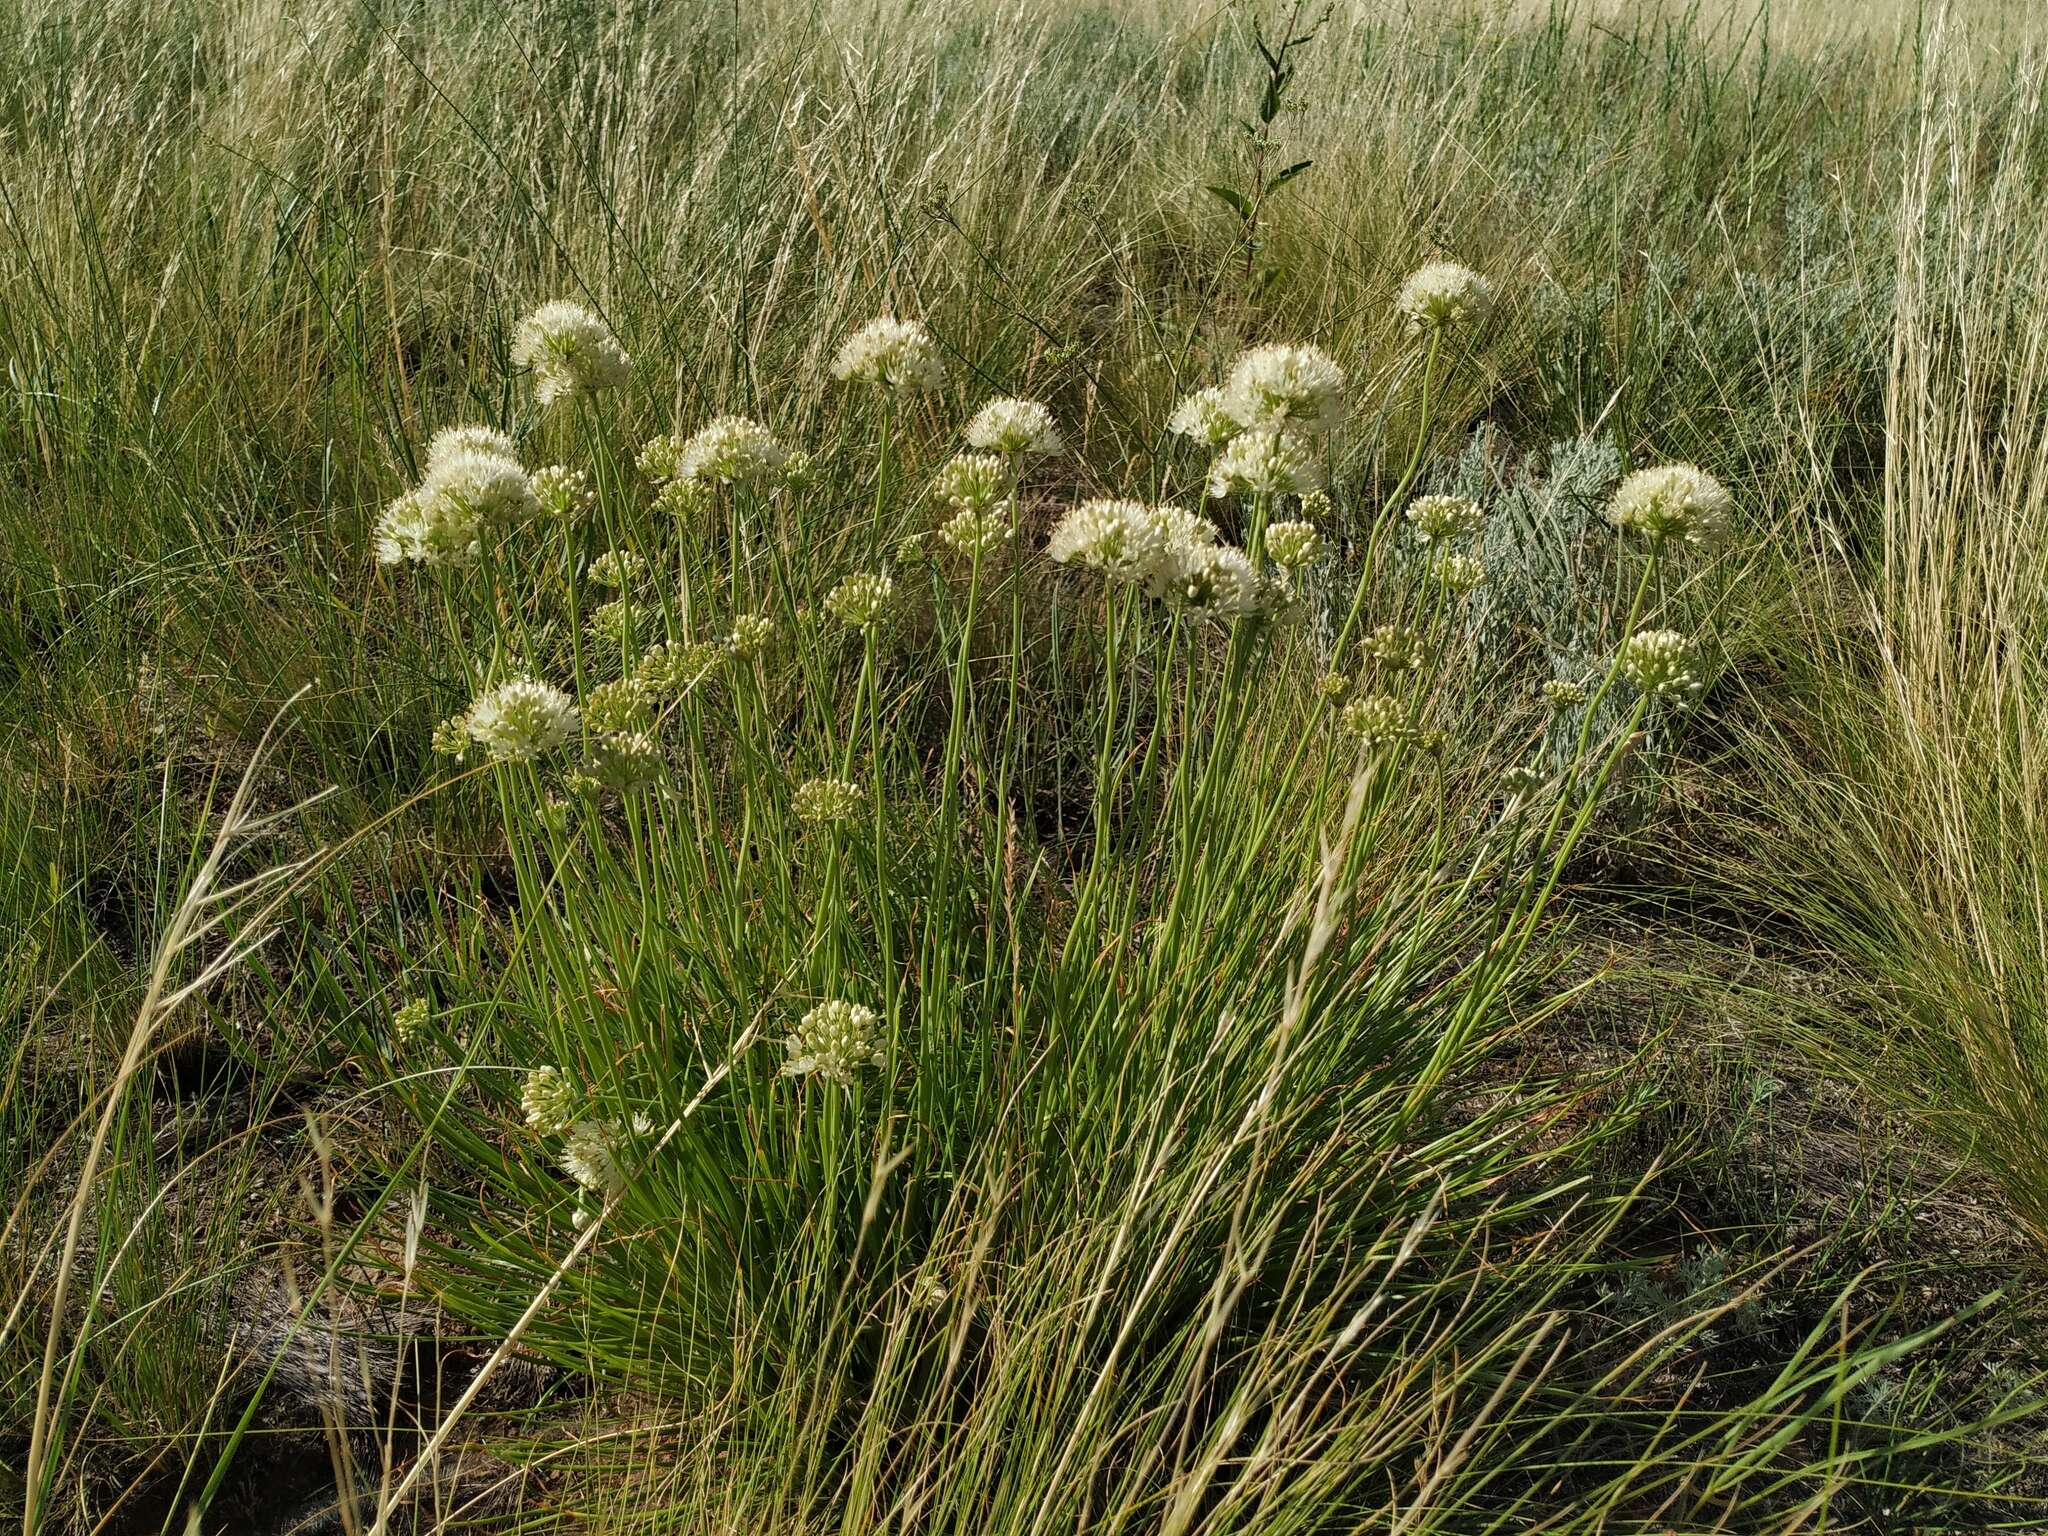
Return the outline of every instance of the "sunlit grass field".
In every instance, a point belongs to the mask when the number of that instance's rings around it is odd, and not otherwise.
[[[2048,1031],[2048,149],[2043,26],[2022,7],[1164,5],[1032,0],[203,4],[5,0],[0,24],[0,1514],[40,1532],[1952,1532],[2048,1525]]]

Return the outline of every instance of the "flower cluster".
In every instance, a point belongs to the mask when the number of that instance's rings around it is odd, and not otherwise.
[[[907,393],[939,389],[944,383],[944,370],[934,339],[921,323],[884,316],[870,322],[843,341],[830,368],[834,378],[841,381],[864,383],[888,390]]]
[[[1221,448],[1240,431],[1240,424],[1227,408],[1223,389],[1210,387],[1191,392],[1180,401],[1168,422],[1168,430],[1212,450]]]
[[[1641,631],[1622,643],[1618,659],[1621,671],[1643,694],[1672,701],[1683,707],[1697,698],[1704,684],[1698,674],[1696,653],[1691,641],[1673,630]]]
[[[557,1067],[543,1066],[527,1072],[522,1086],[521,1102],[526,1124],[541,1135],[560,1134],[574,1121],[576,1106],[576,1095],[572,1084]]]
[[[511,358],[516,365],[535,372],[537,399],[542,406],[624,383],[631,363],[608,326],[589,309],[571,301],[556,300],[543,304],[522,321],[515,335]]]
[[[1712,544],[1722,536],[1734,502],[1719,481],[1691,464],[1677,463],[1642,469],[1628,476],[1618,487],[1607,513],[1608,520],[1619,529],[1641,533],[1659,542],[1674,536],[1696,544]]]
[[[657,697],[673,697],[688,692],[716,670],[726,658],[726,649],[707,640],[672,645],[665,643],[650,648],[634,668],[635,682],[646,694]]]
[[[1218,499],[1234,494],[1268,497],[1289,494],[1299,494],[1321,486],[1321,470],[1301,440],[1289,433],[1275,430],[1249,430],[1231,439],[1213,462],[1209,478],[1209,493]]]
[[[711,485],[732,485],[758,489],[772,484],[784,476],[789,458],[788,450],[767,428],[752,419],[739,416],[726,416],[715,419],[676,447],[670,477],[681,482]]]
[[[735,618],[726,645],[730,654],[739,659],[751,659],[764,653],[773,639],[775,631],[774,621],[765,614],[744,614]]]
[[[1356,738],[1363,747],[1374,748],[1393,744],[1406,738],[1408,734],[1406,708],[1398,698],[1385,694],[1372,694],[1355,698],[1344,704],[1339,714],[1339,722],[1343,730]]]
[[[533,472],[531,483],[539,510],[546,515],[559,519],[571,519],[595,506],[595,494],[587,474],[582,470],[554,464]]]
[[[827,825],[850,818],[859,809],[861,792],[859,786],[849,781],[829,778],[814,778],[799,785],[792,797],[792,809],[799,819],[812,824]]]
[[[1484,520],[1482,511],[1474,502],[1462,497],[1438,494],[1419,496],[1406,510],[1405,516],[1419,542],[1428,545],[1471,534],[1479,530]]]
[[[1003,500],[1009,492],[1011,480],[1009,463],[1003,458],[989,453],[958,454],[939,469],[933,481],[933,492],[939,499],[958,510],[982,512]]]
[[[1312,564],[1324,551],[1325,543],[1319,530],[1311,523],[1304,521],[1282,521],[1267,526],[1264,537],[1265,551],[1275,564],[1286,569],[1293,570]]]
[[[851,628],[867,630],[879,621],[894,590],[891,578],[885,574],[857,574],[843,579],[826,597],[825,606],[832,615]]]
[[[542,509],[532,481],[514,457],[510,439],[490,428],[470,427],[445,430],[431,442],[422,483],[390,502],[379,519],[374,538],[376,556],[382,564],[413,563],[432,567],[466,564],[479,556],[487,532],[538,513]]]
[[[592,583],[611,588],[624,588],[634,585],[645,571],[645,560],[631,550],[608,550],[591,560],[587,573]]]
[[[878,1034],[878,1016],[870,1007],[845,1001],[828,1001],[808,1010],[786,1042],[789,1058],[782,1069],[786,1076],[812,1073],[842,1086],[852,1087],[861,1066],[882,1066],[887,1058]]]
[[[559,749],[579,727],[579,708],[567,694],[551,685],[520,677],[484,692],[473,702],[463,718],[465,732],[495,760],[507,762],[531,761]]]
[[[988,401],[978,410],[965,429],[965,440],[974,448],[997,455],[1024,457],[1050,457],[1063,453],[1065,444],[1046,407],[1038,402],[1012,398],[1001,398]]]
[[[939,536],[948,546],[961,555],[972,558],[992,552],[1006,542],[1010,533],[1010,525],[1004,513],[963,508],[938,529]]]
[[[1264,590],[1256,567],[1238,548],[1214,543],[1186,543],[1169,547],[1152,581],[1155,594],[1194,617],[1226,621],[1259,613]]]
[[[599,735],[592,741],[589,755],[579,773],[572,776],[571,788],[590,793],[606,792],[623,795],[652,788],[659,780],[662,763],[662,754],[657,740],[645,730],[618,730]]]
[[[1552,678],[1544,683],[1541,690],[1542,696],[1551,709],[1561,713],[1585,704],[1589,695],[1583,684],[1572,680]]]
[[[395,1010],[391,1019],[390,1028],[392,1044],[396,1051],[403,1052],[411,1048],[423,1033],[431,1017],[431,1006],[425,998],[414,998]]]
[[[1384,624],[1373,630],[1362,641],[1362,650],[1389,672],[1404,672],[1421,667],[1428,658],[1428,651],[1422,638],[1411,628],[1398,624]]]
[[[1475,556],[1454,552],[1447,552],[1437,557],[1430,567],[1432,576],[1451,593],[1461,595],[1472,591],[1486,579],[1486,569],[1482,561]]]
[[[1412,335],[1474,324],[1484,318],[1492,303],[1492,290],[1487,280],[1469,268],[1450,262],[1432,262],[1421,267],[1406,280],[1397,297],[1396,308]]]
[[[1240,428],[1261,432],[1327,432],[1342,424],[1345,414],[1343,372],[1332,359],[1315,347],[1279,344],[1250,349],[1238,359],[1222,391],[1221,408]]]
[[[653,1124],[645,1115],[635,1114],[629,1124],[607,1119],[584,1119],[569,1129],[558,1163],[564,1172],[582,1188],[603,1198],[615,1198],[624,1192],[627,1182],[623,1157],[633,1136],[644,1137],[652,1133]]]

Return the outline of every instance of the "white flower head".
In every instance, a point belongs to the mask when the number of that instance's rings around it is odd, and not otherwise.
[[[1164,534],[1154,509],[1143,503],[1123,499],[1103,498],[1086,501],[1068,511],[1050,534],[1046,552],[1056,563],[1085,565],[1113,576],[1134,580],[1148,573],[1164,548]]]
[[[579,727],[579,711],[573,700],[561,690],[529,678],[519,678],[486,691],[473,702],[464,720],[467,733],[496,761],[529,762],[560,748]]]
[[[480,454],[501,458],[518,464],[518,454],[513,440],[503,432],[482,425],[468,425],[441,429],[430,439],[425,457],[426,471],[431,472],[453,457],[464,454]]]
[[[1492,289],[1487,280],[1469,268],[1450,262],[1429,262],[1407,278],[1397,297],[1396,307],[1412,334],[1470,325],[1482,320],[1492,305]]]
[[[933,493],[955,509],[980,512],[993,506],[1008,495],[1011,483],[1010,466],[1004,458],[991,453],[958,454],[939,469],[933,480]]]
[[[623,1193],[627,1185],[623,1156],[632,1137],[644,1137],[652,1133],[652,1124],[645,1115],[635,1114],[629,1125],[614,1120],[588,1119],[577,1122],[569,1131],[558,1164],[579,1186],[602,1197],[614,1198]]]
[[[579,515],[594,506],[596,498],[587,473],[582,470],[554,464],[535,471],[531,481],[539,508],[547,516],[564,519]]]
[[[624,795],[652,788],[659,780],[663,762],[659,742],[644,730],[620,730],[601,734],[592,742],[590,754],[581,771],[581,782],[591,789]]]
[[[1421,637],[1411,628],[1398,624],[1384,624],[1371,631],[1361,643],[1361,649],[1389,672],[1404,672],[1420,667],[1428,658],[1427,648]]]
[[[1259,613],[1263,592],[1257,569],[1242,551],[1230,546],[1209,544],[1185,544],[1172,549],[1161,563],[1154,584],[1155,593],[1193,617],[1226,621]]]
[[[1311,564],[1324,553],[1325,543],[1320,532],[1312,523],[1304,521],[1284,521],[1271,524],[1265,530],[1264,540],[1266,553],[1278,565],[1291,571]]]
[[[576,1097],[573,1085],[559,1069],[553,1066],[543,1066],[527,1072],[522,1086],[521,1102],[526,1124],[540,1135],[560,1134],[574,1121]]]
[[[1486,569],[1483,562],[1475,556],[1456,552],[1447,552],[1438,556],[1432,563],[1430,569],[1435,579],[1451,593],[1460,595],[1470,592],[1483,583],[1486,577]]]
[[[537,400],[544,406],[579,395],[618,386],[629,376],[630,360],[607,325],[587,307],[572,301],[555,300],[543,304],[521,321],[513,340],[512,361],[535,372]]]
[[[858,785],[849,781],[830,778],[815,778],[802,783],[792,795],[792,809],[799,819],[812,824],[827,825],[850,818],[859,810],[861,792]]]
[[[986,402],[969,422],[964,435],[970,446],[984,452],[1007,456],[1048,457],[1062,454],[1065,445],[1046,407],[1035,401],[1002,397]]]
[[[496,452],[473,446],[444,446],[421,485],[395,499],[382,513],[374,536],[378,561],[390,565],[405,561],[429,566],[460,565],[478,558],[486,532],[536,514],[540,507],[530,478],[517,462]]]
[[[1258,430],[1242,432],[1228,443],[1210,467],[1209,493],[1218,499],[1232,494],[1270,496],[1304,493],[1321,485],[1321,471],[1303,441],[1287,432]]]
[[[1471,534],[1482,526],[1485,517],[1479,506],[1467,498],[1452,495],[1430,494],[1417,497],[1407,508],[1405,516],[1419,542],[1428,545]]]
[[[1406,709],[1400,700],[1387,694],[1370,694],[1355,698],[1344,704],[1339,713],[1339,722],[1342,729],[1368,748],[1390,745],[1407,737]]]
[[[834,378],[844,382],[856,382],[905,393],[935,390],[944,385],[945,371],[935,342],[923,324],[883,315],[867,324],[843,341],[830,368]]]
[[[887,1057],[878,1033],[878,1015],[865,1005],[843,1001],[823,1002],[806,1013],[786,1042],[789,1058],[782,1069],[785,1076],[812,1073],[844,1087],[852,1087],[862,1066],[883,1066]]]
[[[1542,697],[1553,710],[1561,713],[1585,704],[1588,698],[1588,691],[1583,684],[1567,679],[1552,678],[1544,683],[1541,690]]]
[[[788,450],[766,427],[746,417],[725,416],[712,421],[683,443],[677,452],[671,477],[684,482],[760,487],[781,478],[788,461]]]
[[[999,548],[1008,540],[1011,530],[1007,516],[999,511],[980,511],[963,508],[938,529],[939,537],[956,552],[969,558],[990,553]]]
[[[1192,392],[1181,399],[1168,421],[1168,430],[1212,450],[1219,449],[1241,430],[1240,424],[1227,409],[1223,390],[1214,386]]]
[[[1641,631],[1622,643],[1619,654],[1620,671],[1642,692],[1653,697],[1666,699],[1683,707],[1696,700],[1704,685],[1698,673],[1696,651],[1691,641],[1676,631]]]
[[[1734,505],[1731,496],[1718,480],[1691,464],[1675,463],[1638,470],[1622,481],[1607,511],[1608,520],[1619,529],[1641,533],[1659,541],[1676,536],[1695,544],[1711,544],[1721,539]]]
[[[432,1016],[431,1005],[424,997],[411,999],[393,1012],[390,1027],[393,1048],[401,1053],[416,1044],[426,1028]]]
[[[430,507],[415,490],[405,491],[382,510],[373,534],[373,547],[378,562],[387,565],[410,563],[431,567],[467,563],[481,552],[476,528],[466,519],[436,515],[455,509]]]
[[[1316,347],[1278,344],[1250,349],[1237,360],[1222,393],[1222,407],[1238,425],[1248,430],[1323,433],[1343,424],[1345,376],[1336,363]]]
[[[592,560],[588,568],[588,576],[593,583],[610,588],[625,588],[634,585],[644,573],[646,564],[643,558],[632,550],[612,549],[604,552]]]
[[[825,597],[825,606],[832,615],[851,628],[865,630],[876,624],[882,616],[893,593],[893,580],[885,574],[865,573],[846,577]]]
[[[765,614],[744,614],[735,618],[727,643],[727,649],[735,658],[750,659],[760,655],[766,651],[775,634],[774,620]]]

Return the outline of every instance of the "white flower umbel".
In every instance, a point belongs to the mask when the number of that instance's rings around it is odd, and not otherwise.
[[[1431,573],[1440,584],[1453,594],[1469,593],[1485,581],[1486,569],[1481,560],[1469,554],[1448,552],[1438,556],[1431,565]]]
[[[1291,571],[1313,563],[1324,552],[1325,544],[1320,531],[1311,523],[1304,521],[1287,521],[1270,524],[1266,529],[1264,537],[1265,551],[1275,564]]]
[[[939,537],[954,551],[969,558],[990,553],[999,548],[1007,541],[1011,531],[1007,516],[1003,512],[962,509],[938,529]]]
[[[425,468],[429,473],[459,454],[479,453],[518,462],[517,449],[512,439],[506,434],[493,428],[479,425],[466,425],[441,429],[430,439],[425,458]]]
[[[587,307],[572,301],[556,300],[541,305],[521,322],[514,337],[512,360],[518,366],[531,369],[535,375],[537,399],[542,406],[622,384],[630,372],[630,360],[607,325]]]
[[[1219,449],[1242,429],[1226,407],[1224,393],[1220,388],[1210,387],[1195,391],[1183,397],[1168,421],[1168,430],[1212,450]]]
[[[1260,610],[1262,590],[1257,569],[1241,550],[1225,545],[1189,544],[1171,550],[1158,575],[1155,588],[1157,594],[1192,617],[1226,621],[1255,614]]]
[[[780,479],[788,462],[788,450],[764,425],[743,416],[723,416],[712,421],[684,442],[676,456],[672,477],[680,481],[759,488]]]
[[[1344,731],[1358,739],[1363,746],[1375,748],[1399,742],[1408,735],[1405,707],[1399,699],[1385,694],[1372,694],[1355,698],[1344,704],[1339,714],[1339,723]]]
[[[882,1066],[887,1058],[878,1034],[878,1015],[865,1005],[843,1001],[823,1002],[806,1013],[786,1042],[789,1058],[782,1070],[785,1075],[814,1074],[845,1087],[852,1087],[862,1066]]]
[[[579,711],[573,700],[561,690],[529,678],[519,678],[486,691],[473,702],[464,720],[468,733],[494,760],[516,762],[531,761],[559,749],[579,727]]]
[[[634,1115],[630,1126],[614,1120],[590,1119],[579,1121],[569,1131],[558,1162],[565,1173],[584,1189],[603,1198],[613,1198],[623,1193],[628,1183],[623,1158],[631,1137],[650,1135],[653,1124],[643,1115]]]
[[[994,506],[1008,495],[1011,484],[1010,466],[1004,458],[992,453],[959,454],[940,468],[933,480],[933,494],[957,510],[980,512]]]
[[[431,1018],[431,1006],[425,998],[414,998],[393,1012],[390,1028],[394,1050],[402,1052],[414,1046],[424,1032]]]
[[[375,553],[382,564],[411,562],[429,566],[460,565],[478,558],[485,533],[536,514],[541,508],[531,480],[516,461],[485,447],[445,447],[420,486],[396,498],[382,513],[375,534]]]
[[[893,593],[893,580],[885,574],[856,574],[841,581],[825,599],[825,606],[832,615],[851,628],[865,630],[876,624],[882,616]]]
[[[650,733],[640,730],[623,730],[605,733],[592,741],[590,754],[581,772],[582,778],[590,787],[615,794],[624,795],[649,789],[659,782],[663,761],[659,743]]]
[[[1618,659],[1622,673],[1644,694],[1685,706],[1696,700],[1704,684],[1698,674],[1696,651],[1691,641],[1676,631],[1641,631],[1622,643]]]
[[[1490,311],[1493,297],[1489,282],[1470,268],[1451,262],[1432,262],[1421,267],[1407,279],[1397,297],[1396,306],[1411,335],[1476,324]]]
[[[1733,507],[1732,497],[1716,478],[1688,463],[1674,463],[1638,470],[1622,481],[1607,511],[1608,520],[1619,529],[1640,533],[1660,542],[1676,536],[1695,544],[1710,544],[1720,540]]]
[[[1006,456],[1039,458],[1060,455],[1065,445],[1046,407],[1035,401],[1002,397],[986,402],[968,423],[964,435],[970,446],[984,452]]]
[[[887,390],[905,393],[935,390],[943,386],[945,374],[935,341],[921,323],[883,316],[868,323],[841,343],[830,369],[835,380],[868,384]]]
[[[747,614],[735,617],[726,648],[736,658],[751,659],[764,653],[773,639],[775,632],[774,620],[764,614]]]
[[[1542,697],[1552,710],[1561,713],[1585,704],[1588,698],[1588,691],[1584,685],[1576,681],[1555,678],[1544,682],[1541,691]]]
[[[1428,659],[1428,652],[1424,641],[1412,628],[1398,624],[1385,624],[1371,631],[1360,644],[1363,652],[1377,661],[1384,670],[1398,673],[1418,668]]]
[[[526,1124],[539,1135],[560,1134],[574,1121],[576,1101],[573,1085],[559,1069],[553,1066],[543,1066],[527,1072],[522,1086],[521,1102]]]
[[[1324,433],[1342,424],[1345,416],[1343,371],[1324,352],[1312,346],[1277,344],[1250,349],[1236,362],[1222,393],[1222,407],[1239,426],[1249,430]]]
[[[1164,533],[1152,507],[1127,499],[1101,498],[1083,502],[1066,513],[1048,538],[1047,553],[1056,563],[1085,565],[1116,577],[1135,580],[1149,572],[1164,545]]]
[[[1316,488],[1321,482],[1321,471],[1304,443],[1292,434],[1276,431],[1245,431],[1230,441],[1210,466],[1209,493],[1219,499],[1229,495],[1266,496],[1297,494]]]
[[[582,470],[554,464],[535,471],[532,477],[532,485],[539,508],[545,515],[561,519],[572,518],[592,508],[596,499],[588,474]]]
[[[850,818],[859,810],[861,792],[858,785],[849,781],[830,778],[815,778],[802,783],[792,795],[792,809],[799,819],[812,824],[827,825]]]
[[[610,588],[625,588],[636,584],[645,571],[645,560],[631,550],[615,549],[606,551],[592,560],[588,568],[588,576],[593,583]]]
[[[1418,542],[1428,545],[1471,534],[1482,526],[1485,517],[1479,506],[1467,498],[1452,495],[1430,494],[1416,498],[1406,510],[1405,516]]]

